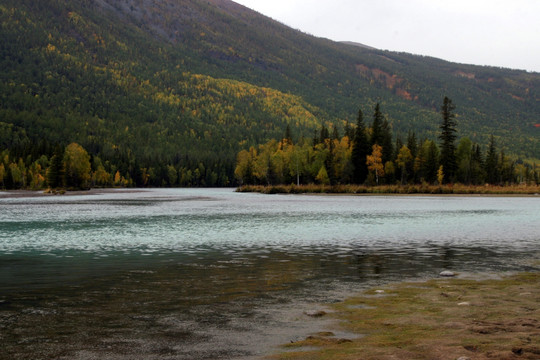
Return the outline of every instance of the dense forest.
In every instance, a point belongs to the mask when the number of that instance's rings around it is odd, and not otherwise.
[[[235,165],[237,152],[279,137],[288,126],[298,139],[310,137],[322,127],[342,131],[355,119],[358,107],[371,110],[378,102],[385,109],[388,125],[397,137],[405,137],[410,129],[421,139],[434,139],[438,132],[438,106],[444,93],[459,103],[460,134],[483,147],[488,146],[492,134],[497,145],[516,161],[540,158],[540,94],[540,75],[523,71],[449,63],[438,59],[364,48],[313,37],[292,29],[228,0],[70,0],[4,0],[0,5],[0,173],[0,186],[4,188],[39,188],[48,186],[47,173],[53,158],[63,162],[68,145],[75,143],[88,153],[91,174],[107,173],[109,177],[91,175],[84,186],[224,186],[236,184]],[[64,177],[60,183],[70,185]]]
[[[407,138],[395,137],[386,117],[382,112],[379,104],[375,105],[371,127],[365,125],[363,112],[359,110],[356,127],[346,126],[342,138],[335,127],[330,130],[324,127],[311,138],[302,138],[294,141],[288,127],[281,141],[272,140],[264,144],[240,152],[237,157],[236,176],[241,183],[246,185],[305,184],[318,183],[323,185],[354,184],[380,185],[385,184],[444,184],[457,182],[468,185],[481,185],[485,184],[500,185],[519,184],[538,185],[540,180],[540,170],[534,165],[517,162],[506,156],[504,150],[497,148],[493,135],[487,149],[483,149],[467,137],[462,137],[458,140],[455,107],[451,100],[445,97],[441,110],[442,119],[438,139],[419,139],[413,131],[409,132]]]

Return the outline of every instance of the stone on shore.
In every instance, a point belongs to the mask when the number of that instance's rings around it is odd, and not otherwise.
[[[321,317],[327,314],[325,311],[320,310],[316,311],[315,310],[313,311],[307,311],[303,313],[306,315],[312,317]]]
[[[446,270],[441,272],[440,272],[439,276],[444,277],[455,277],[456,275],[457,274],[453,272],[448,270]]]

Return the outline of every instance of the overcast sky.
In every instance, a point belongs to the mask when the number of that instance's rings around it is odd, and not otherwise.
[[[432,56],[455,62],[482,65],[488,65],[540,72],[540,0],[233,0],[303,32],[338,41],[354,41],[377,48]]]

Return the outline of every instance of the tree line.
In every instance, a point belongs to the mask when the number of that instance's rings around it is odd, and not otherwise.
[[[295,183],[300,184],[318,183],[323,184],[408,184],[419,183],[438,184],[459,182],[464,184],[479,185],[487,183],[500,185],[522,183],[539,184],[539,170],[536,166],[513,160],[505,154],[503,149],[498,150],[493,135],[485,151],[467,137],[463,137],[458,141],[453,101],[445,97],[441,110],[442,119],[438,141],[427,139],[417,139],[415,132],[410,132],[404,142],[400,136],[394,137],[391,127],[379,104],[375,105],[371,126],[366,126],[362,110],[358,112],[356,127],[346,123],[342,137],[335,125],[330,129],[324,125],[310,138],[302,138],[294,142],[289,125],[282,140],[274,140],[238,153],[236,169],[225,159],[203,162],[185,157],[177,158],[172,164],[157,158],[139,162],[132,154],[119,152],[104,161],[95,151],[89,151],[75,142],[65,146],[51,144],[44,140],[37,143],[30,143],[22,139],[17,145],[0,151],[0,189],[33,189],[58,188],[81,189],[93,187],[124,187],[229,186],[239,184],[257,184],[270,185]]]
[[[0,189],[30,189],[35,190],[48,189],[86,189],[94,187],[174,187],[229,186],[234,179],[232,166],[225,160],[214,162],[209,161],[203,162],[187,158],[179,158],[176,163],[170,164],[155,159],[150,166],[140,163],[132,157],[120,155],[113,160],[104,160],[97,155],[90,153],[78,143],[72,143],[66,146],[56,145],[51,146],[45,140],[37,144],[0,151]]]
[[[451,99],[445,96],[441,109],[442,120],[439,127],[440,131],[437,141],[430,139],[417,139],[415,132],[409,132],[405,142],[400,136],[394,137],[390,124],[381,111],[380,103],[375,105],[371,127],[366,126],[363,113],[360,109],[355,127],[346,124],[342,138],[335,126],[330,130],[325,126],[310,139],[302,138],[294,142],[288,126],[282,141],[272,140],[264,144],[238,152],[235,175],[240,183],[253,185],[300,184],[318,183],[327,185],[346,184],[366,184],[370,185],[427,183],[434,184],[460,183],[473,185],[492,184],[500,185],[522,183],[539,184],[539,170],[533,165],[513,160],[505,154],[503,149],[498,149],[493,135],[485,152],[480,145],[474,143],[467,137],[463,137],[458,140],[455,107]]]

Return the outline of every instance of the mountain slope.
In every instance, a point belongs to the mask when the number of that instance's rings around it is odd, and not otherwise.
[[[508,151],[521,156],[540,158],[540,129],[533,125],[540,123],[540,74],[504,69],[455,64],[436,59],[377,50],[315,38],[292,29],[228,0],[92,0],[45,0],[37,2],[28,0],[4,0],[0,7],[0,148],[10,148],[20,153],[30,144],[41,140],[50,152],[51,144],[77,141],[93,154],[128,167],[136,163],[147,167],[161,162],[200,169],[201,163],[216,169],[215,175],[231,178],[233,158],[239,149],[282,135],[288,123],[296,135],[310,136],[323,122],[343,126],[344,120],[354,121],[359,106],[369,115],[377,101],[398,133],[414,130],[421,136],[436,137],[440,120],[438,110],[444,94],[452,98],[457,107],[460,134],[484,144],[492,132]]]

